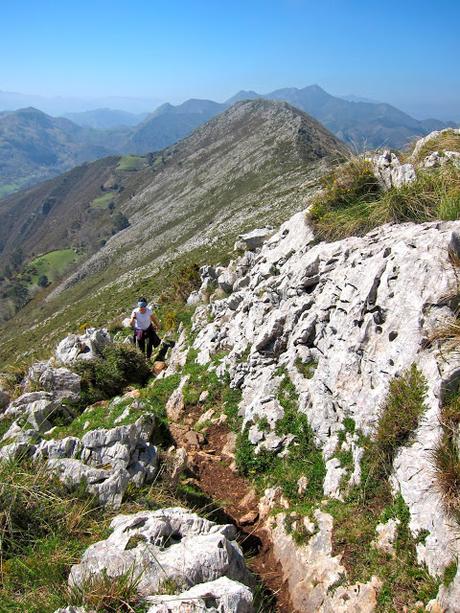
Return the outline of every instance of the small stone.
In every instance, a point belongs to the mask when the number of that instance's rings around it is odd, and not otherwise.
[[[307,477],[305,476],[301,476],[298,481],[297,483],[298,489],[298,495],[301,496],[305,493],[308,486],[309,481]]]
[[[239,519],[239,524],[243,526],[247,525],[251,525],[255,523],[259,517],[259,513],[257,511],[253,510],[254,511],[250,511],[244,515]]]

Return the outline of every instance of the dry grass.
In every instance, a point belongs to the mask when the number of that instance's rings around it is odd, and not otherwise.
[[[325,240],[337,240],[354,235],[363,235],[375,227],[386,223],[421,222],[439,220],[455,220],[460,218],[460,170],[451,163],[436,169],[419,170],[415,182],[383,192],[378,181],[373,175],[370,162],[358,157],[339,167],[324,179],[322,192],[317,195],[312,204],[309,214],[318,237]]]
[[[460,152],[460,134],[457,134],[452,131],[443,132],[435,138],[428,141],[418,152],[414,160],[417,163],[423,161],[427,155],[434,151],[442,152],[447,151],[453,151]]]
[[[135,573],[134,567],[123,574],[116,577],[109,576],[104,569],[101,574],[95,576],[91,576],[84,581],[81,586],[73,586],[69,591],[69,600],[73,605],[87,607],[90,611],[109,613],[130,613],[136,611],[136,607],[141,603],[141,599],[137,592],[138,586],[143,574]]]
[[[443,432],[435,447],[432,452],[432,460],[439,489],[441,493],[445,508],[460,524],[460,453],[459,444],[460,422],[460,395],[457,393],[449,397],[444,404],[441,414],[441,423]]]

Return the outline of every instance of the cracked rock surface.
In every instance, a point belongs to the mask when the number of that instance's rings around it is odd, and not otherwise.
[[[199,363],[207,364],[216,352],[227,351],[217,371],[230,373],[232,386],[242,388],[242,399],[239,409],[244,424],[249,426],[250,440],[258,449],[271,444],[277,421],[283,416],[276,398],[280,381],[279,366],[287,371],[299,396],[299,410],[306,414],[327,464],[326,495],[341,498],[342,467],[336,456],[344,418],[352,418],[358,430],[367,435],[374,433],[392,379],[399,376],[415,363],[427,380],[426,410],[411,445],[400,449],[396,457],[391,481],[394,491],[400,491],[410,511],[410,529],[414,537],[423,531],[429,532],[425,542],[417,544],[418,562],[426,564],[431,574],[440,574],[460,551],[452,522],[444,513],[434,479],[429,454],[441,432],[439,419],[443,385],[457,376],[460,365],[458,355],[441,356],[437,346],[428,346],[426,340],[432,330],[452,315],[452,306],[446,297],[450,289],[456,286],[455,273],[449,262],[448,251],[459,243],[460,222],[408,223],[382,226],[361,237],[351,237],[337,242],[317,244],[304,213],[297,213],[254,254],[243,276],[235,280],[239,301],[230,303],[232,296],[198,307],[194,318],[195,342]],[[347,433],[341,449],[351,451],[353,456],[351,483],[359,483],[361,451],[357,438]],[[255,424],[264,416],[270,428],[268,432],[260,432]],[[239,259],[229,263],[233,271],[238,270]],[[311,373],[305,376],[302,366]]]

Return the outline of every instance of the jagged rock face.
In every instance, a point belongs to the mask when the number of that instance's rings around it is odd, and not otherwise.
[[[69,586],[82,586],[87,579],[105,573],[110,577],[115,578],[129,571],[139,580],[137,588],[140,595],[144,597],[156,594],[165,580],[175,581],[178,586],[191,587],[224,577],[251,587],[255,581],[247,569],[241,551],[235,540],[236,530],[233,525],[218,525],[180,508],[169,508],[156,511],[145,511],[130,515],[122,515],[115,517],[111,523],[112,533],[106,540],[96,543],[88,548],[82,558],[81,563],[73,566],[69,578]]]
[[[52,442],[50,455],[50,442],[44,442],[35,449],[34,457],[49,457],[48,465],[52,471],[56,472],[63,482],[73,487],[85,479],[90,493],[97,495],[101,504],[115,508],[120,506],[127,487],[130,482],[139,487],[145,482],[151,482],[158,469],[158,453],[156,447],[149,442],[155,423],[153,415],[140,417],[134,424],[107,429],[98,429],[90,431],[82,437],[81,441],[73,439],[64,439],[56,451],[56,441]],[[68,448],[68,456],[63,455]]]
[[[430,533],[424,544],[417,544],[418,560],[426,563],[431,573],[441,573],[458,549],[453,527],[443,511],[434,480],[428,453],[440,435],[439,414],[443,382],[449,380],[459,365],[458,356],[440,356],[435,347],[427,348],[423,342],[434,326],[452,313],[446,297],[448,289],[455,286],[455,276],[448,259],[448,246],[454,232],[460,231],[460,222],[387,225],[373,231],[364,237],[352,237],[338,242],[317,244],[303,214],[299,213],[281,227],[278,233],[266,242],[247,271],[235,283],[233,296],[196,309],[195,330],[200,330],[194,344],[200,363],[205,364],[216,351],[229,351],[220,368],[229,372],[234,386],[241,387],[243,394],[240,411],[245,423],[251,425],[252,441],[262,447],[270,441],[281,410],[275,396],[281,379],[275,371],[280,366],[285,367],[299,394],[299,410],[306,414],[327,461],[326,495],[340,497],[341,466],[335,455],[344,418],[353,418],[358,429],[369,435],[374,431],[392,379],[416,362],[428,381],[427,411],[416,433],[415,443],[399,451],[394,464],[393,487],[401,492],[411,512],[410,527],[414,536],[426,530]],[[357,483],[360,477],[359,463],[362,452],[355,436],[347,434],[344,444],[352,451],[355,465],[352,480]],[[266,417],[270,432],[257,431],[257,417]],[[300,372],[298,364],[310,366],[310,378]],[[230,265],[232,271],[238,268],[237,260]]]

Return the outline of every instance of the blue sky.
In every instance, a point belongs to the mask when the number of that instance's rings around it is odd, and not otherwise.
[[[333,94],[354,94],[393,103],[408,110],[429,106],[441,109],[460,107],[460,34],[460,0],[402,0],[396,3],[354,0],[188,0],[91,0],[24,0],[2,3],[0,33],[0,90],[54,96],[100,97],[105,96],[130,96],[178,102],[190,97],[202,97],[223,100],[241,89],[253,89],[262,93],[281,87],[318,84]]]

